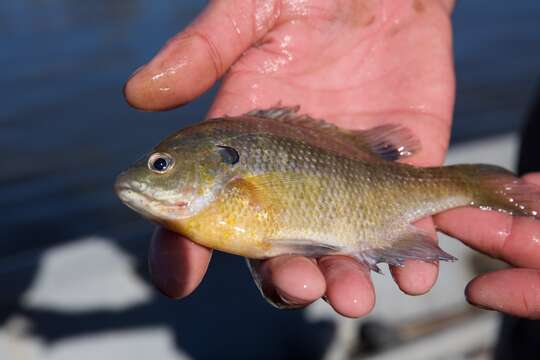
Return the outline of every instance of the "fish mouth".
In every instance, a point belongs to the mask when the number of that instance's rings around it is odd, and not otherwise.
[[[159,222],[161,220],[174,220],[187,217],[190,203],[187,201],[177,201],[173,202],[162,199],[158,199],[146,193],[145,192],[146,187],[139,184],[135,184],[123,182],[117,182],[114,187],[116,193],[122,202],[131,209],[150,219],[151,220]]]

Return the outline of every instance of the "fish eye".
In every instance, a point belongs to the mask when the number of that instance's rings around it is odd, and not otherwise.
[[[148,162],[148,168],[152,171],[157,173],[162,174],[166,172],[171,169],[174,163],[173,159],[170,155],[163,153],[154,153],[149,157]]]
[[[222,159],[222,161],[228,164],[233,165],[239,162],[239,156],[240,158],[238,151],[231,147],[226,146],[218,145],[220,155]]]

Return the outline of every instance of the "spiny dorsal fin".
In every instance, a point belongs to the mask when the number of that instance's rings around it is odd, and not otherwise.
[[[298,117],[297,113],[300,108],[301,107],[297,105],[292,107],[283,107],[279,106],[273,107],[266,109],[258,109],[250,111],[245,115],[251,116],[279,120],[290,117]]]
[[[418,140],[409,129],[400,125],[389,124],[378,126],[374,128],[366,130],[352,130],[342,129],[321,119],[315,119],[305,114],[298,114],[300,106],[286,107],[279,106],[266,109],[249,111],[246,115],[256,117],[268,119],[277,120],[297,127],[301,127],[319,132],[328,137],[333,138],[347,147],[352,146],[353,150],[369,154],[373,156],[392,161],[404,158],[412,155],[420,150],[420,144]]]

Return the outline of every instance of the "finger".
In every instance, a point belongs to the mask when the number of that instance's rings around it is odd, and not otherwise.
[[[289,309],[300,308],[304,306],[304,304],[296,305],[284,300],[277,292],[276,289],[270,280],[270,276],[264,276],[261,271],[261,267],[264,262],[263,260],[245,258],[251,274],[254,281],[261,294],[266,301],[273,306],[279,309]]]
[[[158,228],[155,232],[150,244],[149,255],[149,267],[152,280],[157,288],[165,295],[172,298],[182,298],[192,293],[201,281],[207,269],[211,254],[211,250],[184,238],[179,235],[166,230],[162,228]]]
[[[353,318],[360,317],[366,315],[372,310],[375,303],[375,292],[370,277],[370,273],[368,268],[351,258],[343,256],[327,256],[319,259],[319,265],[326,281],[326,296],[327,300],[334,310],[342,315]]]
[[[465,291],[465,295],[470,303],[477,306],[502,312],[516,316],[536,319],[540,319],[540,271],[532,269],[506,269],[482,275],[476,278],[469,283]]]
[[[325,282],[321,272],[314,261],[305,257],[295,256],[281,256],[260,262],[259,266],[254,268],[256,272],[254,276],[255,280],[261,283],[260,288],[264,296],[272,304],[280,308],[302,307],[320,298],[325,293]]]
[[[540,221],[532,218],[520,217],[513,217],[499,213],[469,208],[459,208],[439,214],[435,217],[438,228],[451,236],[459,239],[469,246],[482,252],[517,266],[535,268],[540,269]],[[524,180],[531,183],[540,184],[540,173],[525,176]]]
[[[175,107],[194,99],[212,86],[247,48],[261,37],[275,23],[279,9],[274,1],[263,4],[258,1],[228,0],[217,0],[211,2],[199,17],[183,31],[171,39],[150,62],[133,74],[126,84],[124,91],[128,103],[134,107],[146,110],[161,110]]]
[[[390,268],[392,275],[398,286],[402,291],[410,295],[419,295],[427,293],[434,285],[438,276],[438,263],[432,263],[421,261],[409,260],[405,262],[403,267],[390,266]],[[426,218],[416,222],[415,225],[432,236],[433,241],[437,241],[432,218]]]

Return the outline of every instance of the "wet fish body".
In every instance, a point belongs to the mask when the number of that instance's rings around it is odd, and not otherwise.
[[[538,217],[539,194],[535,188],[522,182],[505,169],[488,165],[460,165],[444,167],[418,168],[395,161],[419,151],[419,143],[408,130],[400,126],[386,125],[363,131],[344,130],[323,121],[297,114],[297,108],[274,108],[253,111],[242,116],[210,120],[180,131],[167,138],[150,153],[118,177],[116,188],[121,199],[129,206],[150,219],[205,246],[250,258],[266,258],[286,254],[300,254],[310,256],[337,254],[352,256],[376,270],[379,261],[399,266],[407,259],[430,261],[455,259],[435,244],[425,233],[410,224],[416,220],[454,207],[471,206],[517,215]],[[156,169],[159,164],[167,166],[162,172]]]

